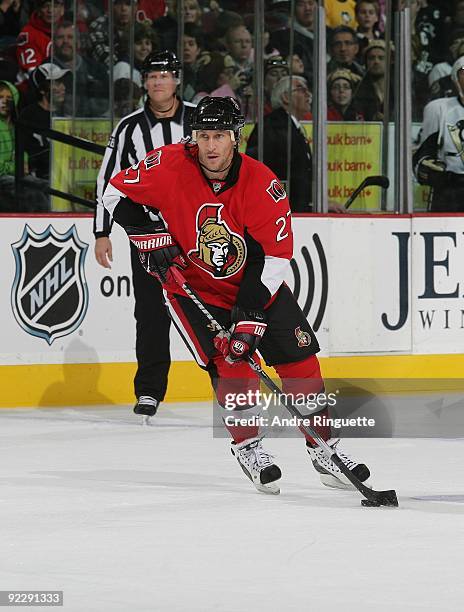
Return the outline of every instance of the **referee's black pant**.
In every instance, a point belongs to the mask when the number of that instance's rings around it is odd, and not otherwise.
[[[165,396],[170,365],[170,352],[169,333],[171,321],[164,303],[161,284],[144,270],[139,260],[137,248],[131,243],[131,256],[132,274],[135,302],[134,314],[136,321],[136,353],[138,368],[134,380],[134,390],[137,398],[143,395],[149,395],[161,402]]]

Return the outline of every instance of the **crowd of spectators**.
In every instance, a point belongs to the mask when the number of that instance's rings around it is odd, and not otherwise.
[[[0,111],[0,157],[6,161],[0,167],[1,177],[12,170],[7,161],[14,143],[13,123],[26,107],[43,102],[44,91],[37,88],[34,73],[43,65],[56,65],[61,71],[48,71],[48,97],[57,96],[53,81],[63,82],[63,101],[48,101],[48,125],[52,111],[63,116],[88,118],[121,117],[142,105],[144,92],[140,68],[146,56],[154,50],[178,51],[178,1],[171,0],[0,0],[0,81],[14,102],[10,104],[11,118],[6,120]],[[255,22],[255,0],[183,0],[184,14],[182,98],[195,103],[204,95],[231,95],[238,99],[248,120],[256,120],[255,79],[257,61],[264,61],[265,115],[272,113],[272,93],[280,79],[292,74],[303,79],[310,93],[314,90],[314,34],[317,0],[295,0],[293,22],[291,18],[290,1],[264,0],[264,57],[257,59],[253,46]],[[328,121],[382,121],[393,117],[393,78],[387,93],[385,86],[387,69],[393,74],[395,57],[394,46],[385,42],[386,19],[385,0],[326,0]],[[452,63],[464,52],[464,0],[411,0],[413,119],[420,122],[426,103],[438,97],[456,94],[450,76]],[[35,152],[31,152],[30,168],[34,167]],[[308,108],[304,120],[312,116]]]

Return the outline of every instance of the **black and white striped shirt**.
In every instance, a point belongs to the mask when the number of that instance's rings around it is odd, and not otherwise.
[[[104,192],[110,179],[121,170],[129,167],[144,159],[150,151],[164,145],[177,143],[183,138],[191,134],[191,115],[195,105],[181,101],[174,116],[158,120],[150,109],[148,99],[143,108],[137,110],[122,119],[114,130],[109,140],[97,179],[96,202],[94,221],[94,233],[96,238],[109,235],[111,231],[112,221],[108,211],[104,208],[102,198]]]

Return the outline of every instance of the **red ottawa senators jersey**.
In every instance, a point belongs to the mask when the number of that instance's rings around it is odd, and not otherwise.
[[[43,62],[50,54],[51,47],[50,28],[44,21],[40,19],[34,12],[30,20],[21,31],[18,37],[17,42],[16,55],[19,66],[24,73],[29,73]]]
[[[112,214],[127,196],[133,202],[158,209],[170,232],[188,259],[189,264],[184,274],[187,281],[207,303],[229,309],[236,304],[249,309],[263,309],[281,286],[293,252],[293,240],[289,204],[285,191],[273,173],[263,164],[245,155],[236,153],[228,177],[223,186],[207,180],[199,167],[197,147],[174,144],[154,150],[141,162],[121,172],[111,179],[103,198],[106,207]],[[184,293],[172,280],[166,287],[169,293]]]

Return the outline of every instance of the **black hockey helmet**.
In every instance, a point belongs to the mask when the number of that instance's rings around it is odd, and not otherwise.
[[[244,126],[245,119],[241,112],[239,103],[232,97],[213,97],[207,96],[202,98],[192,113],[192,132],[199,130],[232,130],[237,143],[239,140],[241,128]]]
[[[154,71],[167,72],[171,72],[175,78],[180,78],[180,73],[182,68],[182,64],[174,53],[170,51],[158,51],[149,54],[145,59],[142,65],[141,72],[143,76],[150,72]]]

